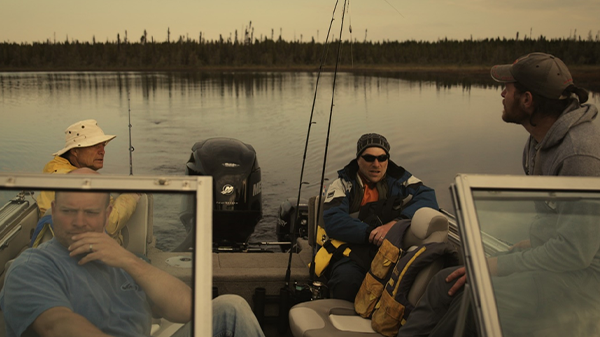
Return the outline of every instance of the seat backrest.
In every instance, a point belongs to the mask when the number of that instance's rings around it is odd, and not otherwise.
[[[412,219],[410,227],[404,238],[403,248],[407,249],[412,246],[416,246],[429,243],[440,242],[447,242],[448,236],[449,223],[447,217],[437,210],[427,207],[422,207],[416,211]]]
[[[0,290],[4,282],[5,272],[10,265],[11,261],[23,251],[28,248],[31,234],[35,228],[38,220],[39,210],[36,203],[22,202],[18,202],[11,200],[5,206],[1,206],[0,211]]]
[[[308,242],[311,247],[316,247],[317,243],[317,231],[319,225],[324,228],[323,211],[323,205],[321,202],[320,208],[319,215],[317,215],[317,208],[319,208],[319,204],[321,198],[317,196],[314,196],[309,199],[308,204]]]
[[[136,209],[121,232],[123,239],[123,247],[136,254],[146,256],[147,254],[147,245],[152,242],[153,230],[153,219],[152,215],[153,211],[153,199],[151,194],[142,194],[137,204]]]
[[[412,219],[410,228],[408,229],[403,241],[402,248],[408,250],[419,245],[431,243],[442,243],[448,241],[448,235],[449,223],[447,217],[435,209],[424,207],[417,210]],[[408,301],[415,306],[424,293],[427,286],[434,275],[443,268],[443,261],[437,260],[421,270],[417,275],[409,292]]]

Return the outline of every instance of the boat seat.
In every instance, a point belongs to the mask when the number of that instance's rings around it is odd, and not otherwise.
[[[128,221],[125,227],[121,231],[123,238],[123,247],[139,256],[147,256],[147,245],[152,242],[153,232],[153,219],[152,215],[153,211],[153,199],[151,194],[141,194],[140,198],[137,204],[136,209]]]
[[[0,223],[3,233],[0,239],[2,246],[2,254],[0,254],[0,290],[3,286],[4,282],[5,272],[9,267],[13,259],[23,251],[28,248],[30,239],[30,234],[35,228],[38,220],[39,210],[36,203],[24,202],[18,202],[12,200],[0,209]]]
[[[315,248],[317,245],[317,230],[319,226],[324,228],[323,211],[323,202],[319,206],[320,197],[314,196],[309,198],[308,205],[308,242],[311,247]],[[319,215],[316,214],[318,208],[319,210]]]
[[[354,336],[358,337],[369,336],[381,336],[371,328],[371,320],[360,317],[354,310],[354,303],[336,299],[323,299],[298,304],[291,308],[289,315],[290,328],[294,337]],[[404,250],[425,243],[440,242],[447,242],[448,228],[448,218],[438,211],[430,208],[421,208],[415,214],[412,220],[411,226],[406,234],[402,245]],[[442,261],[436,261],[419,272],[408,294],[408,299],[414,306],[419,301],[432,277],[443,267]],[[309,201],[309,225],[314,216],[311,212],[311,201]],[[311,198],[313,204],[317,201]],[[309,226],[309,232],[313,230]]]
[[[181,328],[185,324],[171,322],[163,318],[154,318],[151,328],[151,337],[170,337]]]
[[[354,303],[348,301],[337,299],[320,299],[301,303],[296,305],[290,309],[289,318],[291,332],[294,337],[319,337],[342,336],[355,337],[382,336],[371,328],[371,319],[361,318],[354,310]]]

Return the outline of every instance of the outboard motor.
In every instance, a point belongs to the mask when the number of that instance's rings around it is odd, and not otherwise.
[[[198,142],[192,147],[192,154],[186,165],[186,175],[208,175],[213,177],[213,247],[217,248],[221,246],[238,247],[245,244],[262,217],[261,184],[261,174],[257,159],[256,152],[252,146],[235,139],[218,137]],[[188,232],[188,238],[194,235],[190,224],[194,222],[186,215],[185,208],[180,216]],[[183,250],[180,246],[174,250]],[[185,241],[194,242],[187,239]]]

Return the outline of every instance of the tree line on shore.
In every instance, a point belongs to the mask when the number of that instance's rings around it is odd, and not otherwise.
[[[181,37],[177,41],[157,42],[142,39],[138,42],[121,41],[109,42],[81,42],[77,41],[20,43],[0,42],[0,71],[55,70],[179,70],[244,69],[317,69],[322,62],[326,66],[334,66],[338,50],[338,42],[327,44],[313,41],[305,42],[276,39],[245,39],[192,40]],[[549,39],[542,36],[536,39],[520,39],[499,38],[476,40],[454,40],[442,39],[433,42],[412,40],[373,42],[344,41],[340,47],[339,64],[345,66],[375,67],[430,66],[483,66],[509,62],[524,54],[535,51],[550,53],[563,59],[568,65],[595,66],[600,65],[600,40],[596,39],[569,38]]]

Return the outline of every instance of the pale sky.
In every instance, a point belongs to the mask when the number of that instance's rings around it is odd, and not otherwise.
[[[283,38],[288,41],[294,39],[308,41],[313,37],[323,43],[332,15],[336,0],[305,0],[301,1],[281,0],[99,0],[0,0],[0,42],[41,42],[48,39],[62,41],[68,36],[70,40],[91,41],[93,36],[99,41],[115,40],[118,32],[122,40],[127,29],[129,41],[138,41],[144,31],[156,41],[165,41],[169,27],[172,40],[183,34],[197,40],[201,31],[206,39],[218,39],[220,33],[226,39],[237,30],[241,37],[244,28],[252,21],[254,37],[271,36],[271,29],[277,39],[281,28]],[[445,38],[463,40],[501,37],[514,38],[518,31],[521,39],[531,31],[535,39],[541,34],[549,38],[568,37],[575,31],[585,39],[591,30],[594,39],[600,32],[600,0],[351,0],[345,20],[344,39],[350,38],[348,24],[352,25],[352,38],[363,42],[366,33],[367,39],[373,41],[411,39],[433,41]],[[338,7],[332,31],[338,36],[344,0],[338,0]]]

